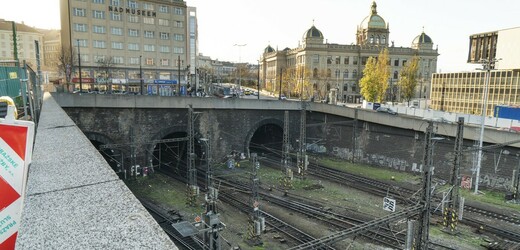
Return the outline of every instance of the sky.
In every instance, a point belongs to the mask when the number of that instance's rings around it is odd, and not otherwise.
[[[257,63],[265,47],[269,45],[276,49],[296,48],[301,40],[304,33],[314,24],[322,33],[329,43],[354,44],[357,27],[365,17],[369,15],[372,0],[264,0],[260,1],[246,0],[186,0],[187,5],[197,9],[199,44],[199,53],[223,61]],[[438,46],[439,54],[437,68],[439,72],[452,72],[473,70],[480,66],[466,63],[469,43],[469,35],[520,26],[520,0],[378,0],[377,5],[378,14],[383,17],[390,27],[389,41],[393,41],[396,47],[409,47],[414,38],[423,31],[433,39],[434,47]],[[3,5],[0,9],[0,19],[21,22],[33,27],[51,29],[60,29],[59,0],[2,0]]]

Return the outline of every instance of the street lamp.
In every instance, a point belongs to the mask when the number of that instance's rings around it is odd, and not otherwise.
[[[238,64],[239,68],[238,66],[239,73],[238,71],[239,79],[239,90],[238,97],[240,97],[241,83],[240,67],[241,59],[241,47],[248,45],[246,44],[234,44],[234,46],[238,46],[239,48],[239,62]]]
[[[488,90],[490,81],[490,77],[491,67],[496,61],[501,59],[493,59],[489,60],[484,58],[481,62],[483,64],[483,68],[478,70],[482,70],[486,71],[486,74],[484,90],[484,99],[482,103],[481,117],[480,130],[479,144],[476,171],[475,187],[474,194],[478,194],[478,189],[480,177],[480,170],[482,162],[482,154],[483,140],[485,123],[485,119],[487,107],[488,97]]]
[[[140,55],[139,58],[139,62],[140,78],[140,94],[143,95],[144,95],[143,90],[143,79],[142,64],[141,59],[142,61],[142,55]]]
[[[78,40],[77,38],[78,52],[78,59],[79,75],[79,79],[80,89],[79,93],[82,93],[82,76],[81,61],[80,44],[79,38]]]

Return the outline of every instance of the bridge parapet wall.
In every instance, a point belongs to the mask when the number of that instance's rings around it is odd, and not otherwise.
[[[46,93],[36,135],[32,163],[29,170],[27,186],[27,195],[24,202],[24,209],[16,247],[18,249],[65,249],[77,247],[85,249],[95,249],[101,247],[109,249],[140,249],[146,241],[146,247],[153,249],[177,249],[161,228],[114,172],[82,132],[57,104],[50,95]]]

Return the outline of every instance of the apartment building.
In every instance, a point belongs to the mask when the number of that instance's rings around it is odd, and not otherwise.
[[[70,71],[72,82],[79,82],[79,58],[81,58],[81,80],[85,83],[90,83],[82,88],[103,88],[107,87],[135,92],[140,92],[141,77],[145,88],[149,90],[148,86],[157,87],[153,84],[168,84],[172,86],[180,82],[181,87],[175,86],[173,91],[182,91],[188,82],[189,76],[188,34],[187,25],[188,16],[186,3],[181,0],[61,0],[61,31],[62,45],[71,56]]]

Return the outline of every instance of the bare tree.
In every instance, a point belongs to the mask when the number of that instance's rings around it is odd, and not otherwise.
[[[76,50],[61,46],[60,52],[57,59],[58,60],[57,65],[57,70],[60,76],[60,77],[65,76],[65,82],[67,90],[68,90],[69,86],[69,84],[72,80],[72,75],[75,70],[76,66],[78,63],[78,58]]]
[[[106,91],[110,92],[112,91],[111,78],[111,71],[115,64],[112,56],[108,56],[110,57],[103,57],[97,60],[96,62],[98,65],[99,71],[101,74],[97,76],[96,76],[99,83],[99,80],[102,80],[106,85],[107,86]],[[99,86],[97,88],[99,91]],[[141,78],[143,77],[142,75]]]

